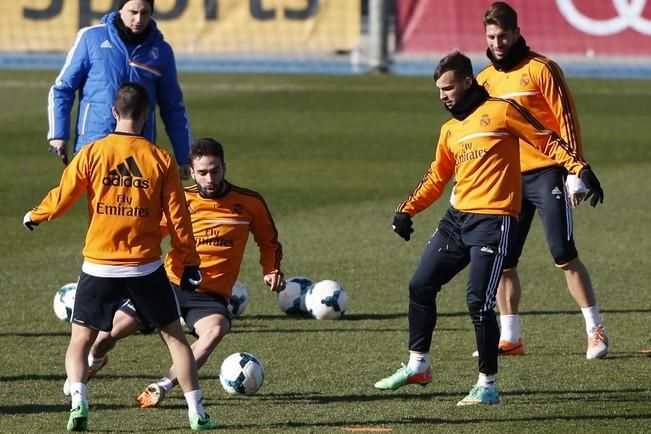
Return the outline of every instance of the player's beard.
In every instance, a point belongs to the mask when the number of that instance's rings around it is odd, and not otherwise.
[[[197,183],[198,190],[201,197],[210,199],[219,197],[223,192],[225,188],[225,180],[221,180],[218,184],[209,184],[214,188],[209,189]]]

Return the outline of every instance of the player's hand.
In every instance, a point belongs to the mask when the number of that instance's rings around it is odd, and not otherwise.
[[[585,185],[588,191],[585,197],[585,201],[591,198],[590,203],[591,207],[596,207],[597,203],[603,203],[604,193],[599,181],[597,177],[589,166],[581,170],[579,176],[581,180]]]
[[[190,169],[190,164],[180,164],[179,167],[179,173],[182,180],[186,180],[190,179],[190,174],[191,176]]]
[[[394,217],[392,227],[395,232],[406,241],[409,241],[412,233],[414,232],[413,227],[413,223],[410,215],[406,213],[402,212],[397,212]]]
[[[60,139],[53,139],[49,141],[49,151],[55,155],[59,156],[62,160],[63,164],[67,166],[68,162],[67,147],[67,141]]]
[[[269,286],[271,291],[275,292],[279,292],[285,288],[286,283],[284,279],[283,273],[277,272],[279,273],[271,273],[264,276],[264,283]]]
[[[24,216],[23,220],[23,224],[28,230],[33,231],[34,227],[38,226],[38,223],[34,223],[31,219],[31,211],[28,211]]]
[[[567,198],[568,204],[572,207],[570,208],[575,208],[584,200],[588,190],[583,182],[579,177],[573,174],[568,174],[565,184],[568,195]]]
[[[202,280],[202,276],[198,266],[186,266],[181,277],[180,286],[183,291],[192,292],[196,290],[199,286]]]

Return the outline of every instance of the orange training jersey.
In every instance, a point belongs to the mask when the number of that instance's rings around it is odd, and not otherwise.
[[[202,283],[198,290],[219,294],[230,300],[232,288],[238,276],[248,238],[251,232],[260,250],[260,263],[262,267],[263,275],[280,272],[280,265],[282,257],[282,247],[278,240],[278,233],[269,210],[263,198],[254,191],[227,184],[227,192],[220,198],[202,198],[196,185],[185,188],[185,193],[191,216],[197,251],[201,260]],[[179,285],[183,269],[182,258],[176,249],[171,249],[165,260],[165,266],[171,281]],[[161,225],[166,225],[164,220]]]
[[[534,145],[563,164],[568,170],[577,174],[586,164],[551,131],[543,129],[542,125],[525,109],[513,100],[490,98],[463,120],[451,119],[442,126],[434,160],[430,168],[409,198],[398,206],[397,211],[414,215],[426,208],[439,198],[449,180],[454,177],[457,181],[454,189],[455,201],[454,208],[469,213],[519,216],[521,204],[521,180],[519,160],[519,139]]]
[[[42,202],[31,211],[31,220],[37,223],[53,219],[66,213],[86,190],[88,199],[89,226],[83,253],[88,262],[107,265],[134,266],[147,264],[160,259],[162,253],[160,244],[162,236],[159,225],[163,214],[173,223],[171,243],[178,253],[180,262],[187,265],[199,265],[199,259],[196,253],[190,220],[177,167],[168,153],[140,136],[115,133],[83,147],[64,170],[59,186],[51,190]]]
[[[515,67],[507,71],[499,71],[491,64],[478,74],[477,81],[484,86],[491,96],[516,100],[537,118],[544,126],[562,137],[565,142],[581,157],[583,157],[583,148],[579,124],[574,101],[561,69],[555,62],[537,53],[530,52]],[[540,150],[521,143],[521,169],[523,173],[528,171],[560,164],[547,156]]]

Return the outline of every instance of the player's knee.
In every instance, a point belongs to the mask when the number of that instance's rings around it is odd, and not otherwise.
[[[200,340],[203,345],[209,348],[214,348],[229,331],[230,329],[230,322],[225,317],[217,316],[217,318],[211,318],[198,321],[195,325],[195,331]]]
[[[418,304],[424,305],[432,303],[438,291],[437,287],[431,284],[419,281],[418,279],[412,279],[409,284],[409,296],[412,301]]]
[[[555,263],[556,267],[564,271],[570,270],[576,262],[578,260],[578,256],[577,256],[567,261],[561,262],[560,263],[555,258]]]
[[[571,247],[566,248],[552,249],[552,254],[556,267],[563,269],[565,269],[574,261],[578,258],[578,254],[575,248]]]
[[[486,309],[482,303],[468,303],[468,310],[473,324],[479,324],[491,322],[496,321],[496,315],[494,309]]]
[[[223,326],[219,326],[212,329],[198,333],[200,339],[208,346],[216,346],[226,334],[227,330]]]

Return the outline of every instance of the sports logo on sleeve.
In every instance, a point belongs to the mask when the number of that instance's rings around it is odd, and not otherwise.
[[[136,163],[134,158],[130,156],[123,162],[117,165],[117,167],[109,171],[108,175],[102,179],[102,183],[107,186],[125,187],[146,189],[150,187],[150,182],[148,179],[144,179],[141,171]]]

